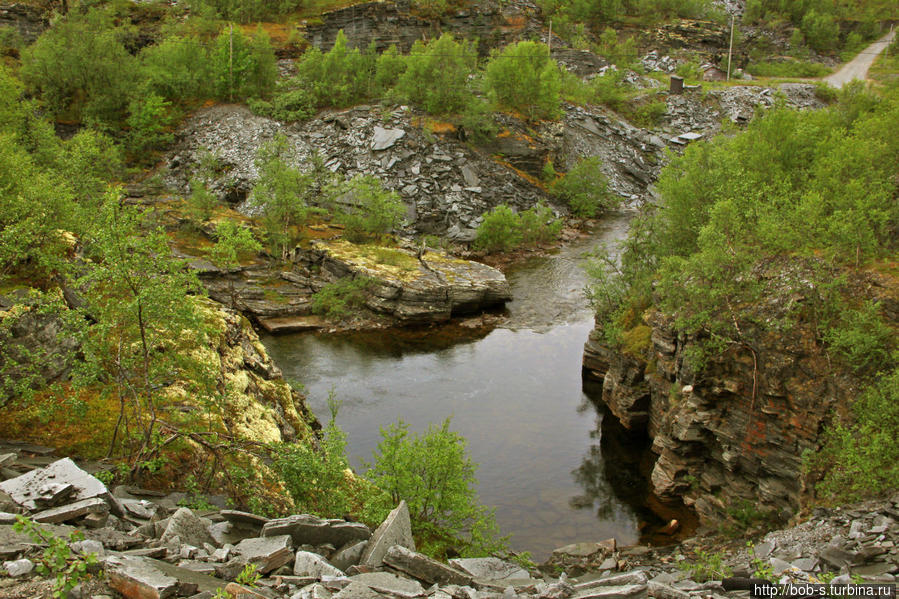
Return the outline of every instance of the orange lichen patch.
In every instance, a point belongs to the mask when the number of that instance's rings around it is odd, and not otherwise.
[[[493,158],[494,162],[510,169],[523,179],[545,191],[547,190],[545,183],[536,177],[525,172],[515,167],[510,163],[501,159],[501,158],[494,156]]]
[[[446,122],[433,121],[429,120],[427,124],[428,130],[435,134],[443,134],[454,133],[456,132],[456,128],[453,124]]]
[[[244,33],[248,35],[253,35],[260,27],[269,37],[274,45],[282,45],[287,43],[291,33],[292,27],[289,23],[262,22],[257,23],[242,25],[241,28]]]
[[[97,458],[106,455],[119,412],[119,402],[110,394],[99,394],[91,390],[83,390],[79,392],[64,389],[59,392],[44,391],[35,395],[31,400],[21,400],[6,412],[8,416],[0,420],[0,437],[16,439],[55,447],[60,453],[88,458]]]
[[[510,16],[505,19],[507,25],[516,28],[522,28],[526,25],[527,21],[526,16],[522,14],[518,15],[514,15]]]

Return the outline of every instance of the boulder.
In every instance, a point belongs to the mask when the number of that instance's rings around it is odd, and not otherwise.
[[[19,559],[17,560],[4,562],[3,566],[6,572],[10,577],[14,578],[26,575],[32,572],[34,568],[34,563],[27,559]]]
[[[393,146],[401,139],[405,136],[405,131],[401,129],[385,129],[376,125],[373,130],[373,137],[370,148],[374,151],[379,151],[387,149]]]
[[[181,544],[191,545],[196,547],[201,546],[205,543],[215,544],[215,540],[210,533],[208,529],[208,525],[195,515],[190,509],[181,507],[171,517],[160,538],[161,543],[165,543],[177,537]]]
[[[366,547],[367,541],[359,541],[354,543],[350,543],[339,549],[329,560],[336,568],[345,571],[351,566],[359,564]]]
[[[328,544],[339,547],[353,541],[367,540],[371,535],[371,530],[363,524],[334,519],[327,520],[306,514],[271,520],[262,527],[262,537],[289,535],[295,546],[306,545],[318,546]]]
[[[510,579],[525,579],[530,577],[528,572],[516,564],[493,557],[487,557],[485,558],[463,558],[451,559],[450,563],[475,578],[492,581],[500,581]]]
[[[235,551],[244,563],[253,563],[257,565],[257,569],[261,574],[266,574],[290,562],[294,555],[291,549],[291,538],[288,534],[271,537],[261,537],[246,539],[236,545]]]
[[[40,523],[58,523],[67,522],[91,514],[106,514],[109,510],[108,504],[102,499],[98,497],[94,497],[63,506],[53,508],[39,512],[32,517],[34,521]]]
[[[122,556],[110,556],[106,561],[106,576],[108,585],[128,599],[163,599],[176,596],[179,588],[178,580],[161,572],[150,562],[145,558]]]
[[[67,497],[74,502],[99,497],[107,503],[111,512],[118,516],[125,515],[117,499],[112,496],[103,483],[80,468],[68,457],[49,464],[46,468],[35,470],[12,479],[0,482],[0,491],[8,494],[14,502],[32,511],[41,510],[41,502],[49,496],[59,492],[60,488],[70,484],[72,488]]]
[[[414,578],[429,584],[455,584],[464,586],[471,583],[472,577],[463,571],[447,565],[427,556],[408,549],[400,545],[394,545],[388,549],[383,559],[383,563]]]
[[[383,559],[390,547],[398,545],[414,551],[415,547],[414,540],[412,536],[410,514],[404,499],[385,519],[372,535],[360,561],[363,566],[378,567],[383,563]]]
[[[303,551],[297,551],[295,558],[293,573],[296,576],[310,576],[320,579],[324,576],[344,576],[344,572],[335,567],[329,563],[322,557],[314,553]]]
[[[416,597],[424,594],[424,589],[421,584],[416,581],[403,578],[387,572],[373,572],[355,575],[350,577],[350,581],[364,584],[376,592],[389,595],[403,599],[408,598]]]

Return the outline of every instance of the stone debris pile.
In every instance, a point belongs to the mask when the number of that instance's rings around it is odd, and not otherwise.
[[[546,563],[531,569],[498,557],[450,559],[447,564],[416,551],[408,507],[402,501],[374,531],[362,523],[303,514],[273,519],[231,509],[194,510],[174,504],[178,496],[120,486],[109,492],[104,484],[68,459],[44,461],[50,463],[0,483],[0,596],[16,597],[17,590],[40,581],[34,571],[40,547],[11,528],[17,512],[52,524],[44,526],[45,533],[65,537],[77,527],[86,538],[70,547],[77,554],[95,553],[105,575],[99,592],[83,584],[75,588],[70,597],[146,599],[226,597],[276,599],[416,599],[505,599],[518,596],[539,599],[710,599],[745,595],[761,563],[781,582],[819,581],[829,572],[837,583],[855,578],[871,582],[894,582],[899,568],[899,500],[849,510],[817,511],[811,521],[793,528],[769,534],[748,553],[744,549],[727,554],[716,580],[693,580],[694,564],[679,554],[691,545],[696,549],[702,539],[693,539],[680,548],[618,547],[614,540],[577,543],[556,549]],[[252,584],[236,582],[250,563],[260,577]],[[18,456],[0,455],[5,475],[13,472]]]

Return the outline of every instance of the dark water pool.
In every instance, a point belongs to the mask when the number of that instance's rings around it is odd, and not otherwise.
[[[586,279],[580,266],[584,252],[599,244],[622,238],[627,229],[626,215],[609,219],[592,238],[564,249],[557,255],[532,261],[509,275],[515,299],[508,307],[508,325],[488,332],[449,327],[412,331],[384,331],[338,335],[296,334],[262,339],[285,376],[304,382],[311,407],[323,421],[328,418],[327,397],[332,389],[342,404],[337,423],[348,433],[348,452],[355,467],[370,459],[380,437],[379,428],[402,419],[418,432],[451,417],[451,428],[466,436],[471,456],[477,462],[481,502],[494,507],[502,533],[512,535],[512,548],[531,551],[537,559],[546,557],[553,548],[569,543],[616,537],[620,543],[637,542],[642,524],[660,522],[646,507],[646,483],[640,472],[647,456],[645,443],[630,438],[612,417],[605,417],[589,398],[598,391],[583,387],[581,372],[582,349],[593,322],[582,291]]]

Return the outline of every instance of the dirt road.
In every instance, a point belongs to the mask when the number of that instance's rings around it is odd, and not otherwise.
[[[843,66],[840,70],[824,79],[824,81],[837,88],[840,88],[851,81],[856,79],[865,80],[869,69],[878,55],[892,42],[896,32],[894,30],[876,42],[875,42],[863,50],[851,61]]]

